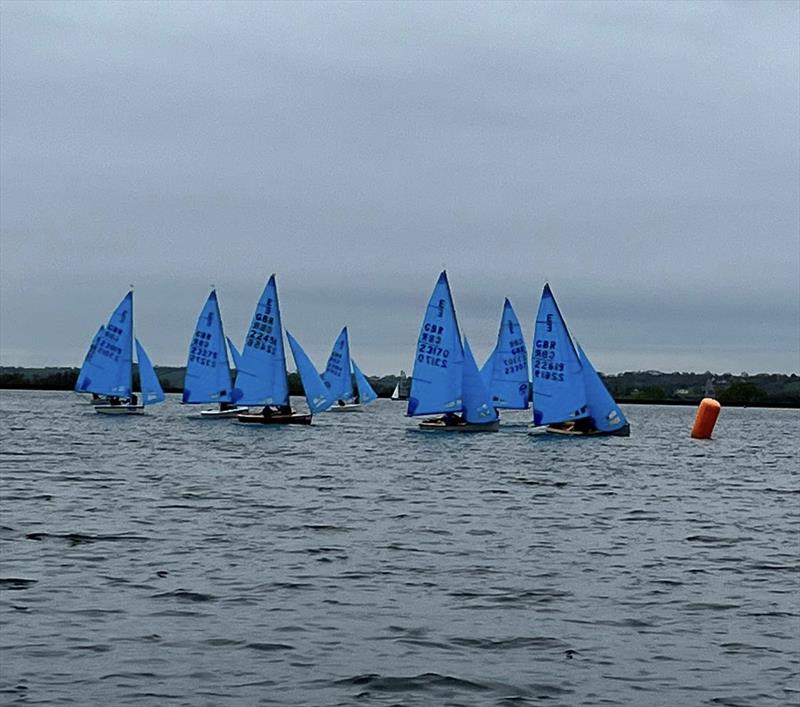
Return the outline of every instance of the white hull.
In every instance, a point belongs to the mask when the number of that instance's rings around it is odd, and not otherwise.
[[[235,408],[224,410],[216,409],[202,410],[199,414],[200,417],[204,419],[214,419],[235,418],[240,414],[244,414],[249,412],[249,407],[235,407]]]
[[[364,412],[364,407],[360,404],[352,404],[338,405],[334,404],[329,410],[331,412]]]
[[[119,415],[139,415],[144,414],[144,405],[121,404],[119,405],[104,404],[100,405],[95,405],[94,409],[98,414]]]

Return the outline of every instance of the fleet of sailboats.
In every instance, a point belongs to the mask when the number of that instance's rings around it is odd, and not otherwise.
[[[430,296],[419,332],[406,412],[408,417],[421,417],[420,430],[471,432],[498,431],[500,410],[525,410],[532,398],[532,427],[560,435],[630,435],[630,425],[585,353],[569,331],[548,283],[544,287],[536,317],[530,359],[521,325],[509,299],[505,300],[494,349],[480,370],[468,342],[460,330],[447,273],[442,270]],[[275,277],[271,275],[258,301],[241,353],[224,333],[216,290],[211,291],[199,315],[189,347],[182,398],[184,404],[214,404],[218,407],[199,412],[206,419],[234,418],[243,423],[310,425],[314,414],[326,411],[360,412],[379,396],[351,356],[348,328],[344,327],[335,341],[321,376],[298,340],[287,331],[286,336],[303,387],[308,412],[297,412],[291,408],[283,326]],[[111,315],[108,323],[99,327],[84,358],[75,387],[76,393],[92,395],[96,412],[103,414],[141,414],[147,406],[164,401],[164,394],[149,357],[140,342],[133,337],[133,291],[129,291]],[[139,366],[141,402],[133,391],[133,349]],[[390,398],[400,400],[402,380],[398,382]],[[232,378],[231,359],[236,373]]]

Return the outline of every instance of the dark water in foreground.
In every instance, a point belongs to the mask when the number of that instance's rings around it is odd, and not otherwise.
[[[0,646],[0,704],[384,705],[789,705],[800,700],[798,411],[723,409],[714,441],[689,440],[693,408],[628,407],[634,437],[584,440],[530,437],[522,414],[495,435],[418,434],[400,402],[379,401],[364,415],[320,415],[311,428],[255,428],[230,422],[190,420],[174,398],[142,418],[111,419],[98,416],[69,393],[0,392],[2,451]]]

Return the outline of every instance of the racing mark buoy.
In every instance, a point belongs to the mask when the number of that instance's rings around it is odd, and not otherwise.
[[[715,425],[720,412],[721,407],[719,402],[710,398],[705,398],[701,400],[691,432],[691,437],[697,439],[710,439]]]

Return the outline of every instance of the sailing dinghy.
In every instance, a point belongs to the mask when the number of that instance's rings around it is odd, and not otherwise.
[[[134,340],[138,360],[142,402],[140,403],[132,390],[133,374],[133,292],[129,291],[112,314],[108,324],[99,332],[94,352],[85,363],[76,390],[107,397],[107,401],[94,406],[96,413],[118,415],[143,414],[145,406],[162,402],[165,397],[148,355],[139,341]]]
[[[276,282],[274,273],[270,278],[257,304],[244,347],[237,365],[237,375],[231,399],[235,404],[262,407],[260,413],[239,413],[236,420],[243,423],[272,424],[311,424],[313,414],[327,409],[333,400],[327,396],[325,385],[297,341],[287,333],[303,384],[310,414],[296,414],[290,406],[288,379],[283,334]]]
[[[481,376],[491,396],[492,404],[496,409],[527,409],[529,402],[529,374],[527,350],[519,321],[509,300],[505,300],[495,348],[481,370]]]
[[[442,415],[441,417],[425,419],[419,425],[420,429],[465,432],[498,431],[498,418],[468,343],[462,342],[447,276],[444,270],[440,275],[427,306],[419,335],[406,416]]]
[[[601,435],[630,436],[630,425],[613,399],[582,349],[574,344],[551,290],[547,283],[543,291],[536,320],[531,363],[533,374],[533,421],[535,426],[545,426],[547,433],[574,436]]]
[[[206,419],[235,418],[237,414],[247,412],[247,408],[232,404],[232,385],[230,368],[216,291],[212,290],[198,318],[188,354],[182,400],[182,404],[200,404],[217,403],[218,407],[201,411],[199,417]]]
[[[363,406],[376,399],[377,395],[366,378],[351,358],[347,327],[344,327],[335,342],[327,362],[322,378],[331,398],[337,402],[328,409],[332,412],[364,412]],[[353,387],[353,375],[356,381],[356,388]],[[351,364],[353,371],[351,375]]]

